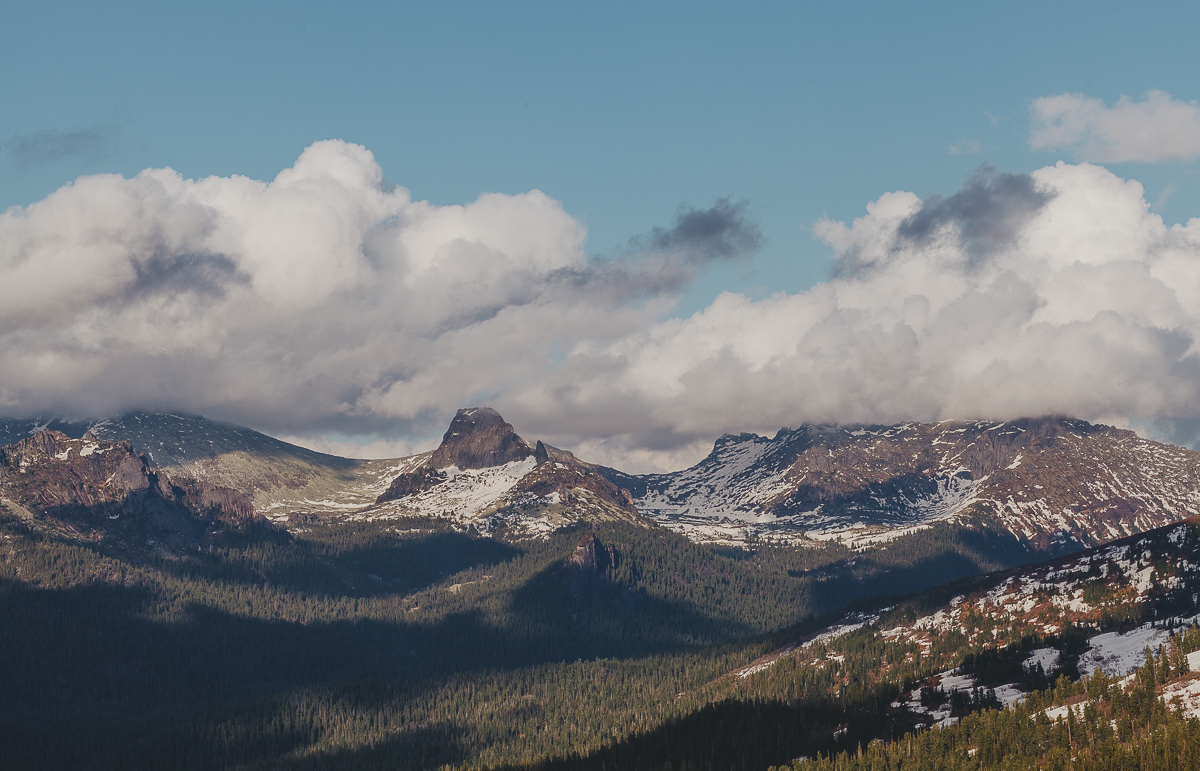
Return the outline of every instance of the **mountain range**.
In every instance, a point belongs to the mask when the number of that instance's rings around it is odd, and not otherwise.
[[[574,522],[614,518],[666,527],[695,541],[737,545],[838,543],[860,551],[945,522],[1014,535],[1037,553],[1076,549],[1151,529],[1200,512],[1200,452],[1147,440],[1130,431],[1052,416],[1004,422],[964,421],[888,426],[808,426],[781,430],[773,437],[746,434],[721,436],[708,456],[691,468],[664,474],[634,475],[586,462],[538,440],[531,446],[494,410],[484,407],[459,410],[436,450],[396,460],[363,461],[317,453],[241,427],[186,415],[134,414],[89,422],[0,421],[0,442],[9,443],[47,427],[78,439],[88,431],[96,438],[126,442],[167,473],[224,487],[249,497],[258,513],[283,524],[330,518],[355,519],[435,515],[486,534],[498,529],[534,536]]]
[[[587,462],[542,441],[524,439],[494,409],[459,409],[436,449],[405,458],[365,461],[320,454],[241,427],[189,415],[137,413],[93,421],[0,420],[0,647],[10,665],[0,669],[0,748],[15,767],[192,768],[765,768],[800,758],[908,741],[935,724],[988,756],[971,716],[1007,713],[1069,721],[1080,698],[1115,721],[1126,719],[1120,690],[1150,677],[1149,700],[1184,699],[1187,714],[1200,714],[1200,691],[1185,663],[1200,656],[1200,577],[1200,453],[1151,441],[1128,431],[1058,417],[882,426],[811,426],[721,437],[702,461],[677,473],[637,475]],[[1165,724],[1113,734],[1113,751],[1132,752]]]
[[[632,490],[638,510],[658,522],[698,540],[743,541],[748,538],[836,540],[851,546],[867,545],[943,521],[976,521],[1017,535],[1038,548],[1092,545],[1175,521],[1200,510],[1200,453],[1144,439],[1129,431],[1062,418],[1046,417],[1005,422],[961,421],[890,426],[804,426],[796,430],[781,429],[772,439],[752,434],[720,437],[709,456],[692,468],[674,473],[636,477],[609,471],[610,478]]]

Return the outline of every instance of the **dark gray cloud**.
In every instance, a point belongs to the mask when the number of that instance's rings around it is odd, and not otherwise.
[[[562,268],[552,274],[548,283],[555,293],[584,292],[594,297],[600,295],[614,302],[674,293],[686,288],[704,267],[715,261],[748,257],[760,248],[765,240],[757,223],[749,217],[747,201],[732,203],[729,198],[722,198],[704,210],[681,205],[670,228],[656,226],[647,234],[629,239],[626,253],[617,257],[594,256],[583,266]]]
[[[673,225],[669,228],[655,227],[647,238],[634,240],[652,251],[677,254],[694,263],[704,263],[717,260],[748,256],[763,246],[764,238],[757,224],[747,216],[747,201],[733,202],[727,197],[718,200],[708,209],[699,209],[683,206],[678,210]]]
[[[66,132],[47,130],[15,136],[10,143],[10,150],[18,167],[29,167],[47,164],[72,156],[94,156],[103,152],[108,141],[107,132],[98,128],[91,128]]]
[[[216,254],[184,254],[178,255],[164,254],[155,256],[135,265],[136,279],[119,301],[124,302],[149,295],[173,295],[190,294],[214,299],[223,297],[230,285],[250,283],[250,276],[238,270],[237,265],[227,256]]]
[[[946,225],[951,223],[956,224],[966,252],[974,259],[980,259],[1011,243],[1020,231],[1051,199],[1051,194],[1038,189],[1032,176],[1028,174],[1000,173],[992,166],[985,164],[972,173],[960,190],[949,197],[933,196],[925,199],[920,210],[903,221],[897,231],[898,238],[920,245],[924,244]]]

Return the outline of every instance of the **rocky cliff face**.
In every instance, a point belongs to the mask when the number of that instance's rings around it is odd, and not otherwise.
[[[248,499],[236,491],[188,478],[172,479],[134,452],[129,442],[106,442],[89,433],[76,440],[58,431],[44,430],[0,450],[0,504],[12,515],[77,536],[101,540],[112,538],[139,545],[154,541],[179,548],[197,544],[223,528],[241,528],[253,520],[256,512]]]
[[[805,426],[768,438],[750,434],[722,437],[702,463],[679,473],[635,477],[606,471],[615,484],[632,489],[637,510],[698,540],[741,540],[751,536],[834,539],[861,546],[939,520],[986,518],[1038,548],[1096,544],[1166,524],[1200,511],[1200,453],[1142,439],[1131,432],[1075,420],[1048,417],[1006,422],[957,421],[891,426]]]
[[[512,425],[504,421],[498,412],[488,407],[459,409],[439,446],[430,459],[431,468],[438,470],[453,466],[463,470],[495,467],[531,456],[535,453],[515,432]]]
[[[577,547],[562,565],[563,580],[572,596],[599,596],[611,581],[612,571],[616,564],[616,553],[612,546],[603,544],[593,532],[582,538]]]
[[[448,477],[445,473],[438,471],[427,465],[423,465],[410,472],[401,473],[391,482],[386,491],[379,495],[376,500],[377,504],[400,499],[422,493],[446,481]]]
[[[45,429],[57,430],[75,440],[90,432],[97,440],[129,442],[136,454],[146,456],[152,465],[174,478],[193,478],[240,492],[252,500],[257,511],[272,518],[285,520],[289,513],[358,508],[369,506],[406,464],[400,461],[347,459],[316,452],[274,438],[248,428],[192,415],[178,414],[132,413],[85,421],[0,419],[0,445],[12,444]]]

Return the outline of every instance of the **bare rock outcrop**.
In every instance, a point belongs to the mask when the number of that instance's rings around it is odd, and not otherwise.
[[[460,469],[477,469],[502,465],[534,455],[534,450],[515,433],[512,425],[504,421],[496,410],[486,407],[459,409],[440,445],[434,452],[430,460],[430,466],[436,470],[454,466]]]
[[[572,596],[578,597],[585,596],[598,597],[611,582],[613,570],[616,566],[617,556],[614,548],[601,542],[594,532],[583,537],[574,551],[562,564],[563,580]]]
[[[535,452],[538,465],[519,485],[521,491],[542,497],[557,493],[561,501],[568,504],[582,493],[590,493],[594,501],[601,502],[608,507],[618,509],[629,515],[637,515],[631,494],[627,489],[621,488],[605,477],[598,467],[580,461],[570,452],[549,446],[538,440]]]
[[[418,468],[411,472],[401,474],[392,481],[386,491],[376,498],[376,504],[399,499],[426,491],[446,481],[447,475],[427,465]]]
[[[234,490],[191,479],[174,480],[152,465],[146,456],[136,454],[128,441],[113,442],[98,440],[90,432],[76,440],[59,431],[45,430],[0,449],[0,498],[22,511],[32,512],[44,526],[71,531],[74,535],[102,539],[113,537],[132,543],[159,542],[178,547],[194,545],[224,528],[240,528],[257,518],[250,500]]]

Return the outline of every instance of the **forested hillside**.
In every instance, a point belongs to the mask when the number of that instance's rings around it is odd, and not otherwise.
[[[435,520],[316,529],[297,538],[261,521],[247,524],[219,545],[191,556],[107,554],[95,543],[66,541],[14,516],[3,519],[0,644],[5,652],[3,713],[5,756],[25,766],[119,768],[218,767],[260,761],[274,768],[280,755],[306,762],[390,741],[387,764],[405,766],[404,758],[426,756],[426,764],[499,762],[601,743],[687,711],[673,694],[698,687],[757,653],[760,643],[728,644],[801,619],[812,610],[804,579],[715,555],[670,534],[632,538],[634,528],[602,528],[597,534],[618,556],[599,593],[573,594],[562,564],[585,531],[580,527],[545,541],[516,545],[447,531]],[[531,725],[578,726],[563,733],[509,730]],[[604,709],[585,708],[578,695],[586,690]]]
[[[753,539],[736,546],[700,543],[636,517],[586,519],[586,506],[538,537],[499,526],[488,536],[447,516],[339,516],[292,510],[285,525],[259,516],[241,493],[155,467],[128,444],[42,431],[0,454],[0,693],[0,753],[12,767],[122,769],[430,768],[513,769],[765,769],[803,756],[834,764],[894,758],[902,745],[940,764],[933,740],[904,738],[923,726],[960,718],[1007,725],[994,708],[1063,676],[1050,695],[1030,695],[1032,705],[1067,698],[1085,667],[1089,635],[1130,633],[1158,641],[1197,612],[1200,575],[1190,567],[1198,538],[1194,521],[1039,566],[980,577],[1055,554],[980,521],[939,522],[862,551],[834,541],[784,544]],[[623,498],[591,477],[595,468],[538,444],[525,494],[563,500],[590,480],[617,511]],[[1053,731],[1020,745],[1047,758]],[[1117,739],[1122,752],[1141,752],[1134,729]],[[1124,697],[1113,691],[1096,702],[1119,711]],[[1160,725],[1176,718],[1142,710]],[[1031,654],[1046,664],[1024,668]]]
[[[705,725],[753,723],[747,737],[777,748],[760,758],[775,763],[811,740],[833,749],[832,732],[842,717],[887,701],[895,686],[875,685],[864,660],[859,696],[831,703],[834,674],[797,668],[793,681],[752,696],[744,682],[723,676],[819,624],[814,618],[884,585],[888,564],[862,567],[865,584],[851,579],[842,547],[721,552],[665,531],[616,522],[597,524],[594,533],[615,558],[594,581],[573,582],[566,560],[592,529],[584,523],[541,540],[512,542],[455,532],[436,519],[322,525],[292,534],[260,519],[241,522],[199,551],[131,550],[122,542],[65,537],[35,521],[6,513],[0,519],[0,595],[4,739],[4,753],[24,766],[117,768],[336,767],[484,767],[531,763],[700,731],[734,752],[744,741]],[[947,540],[911,544],[930,553],[929,574],[911,579],[929,586],[959,562],[977,571],[970,545]],[[820,727],[797,734],[790,727],[798,715]]]

